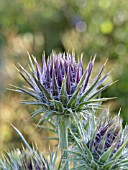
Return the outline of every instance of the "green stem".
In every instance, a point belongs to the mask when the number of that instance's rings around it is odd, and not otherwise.
[[[68,121],[67,119],[69,118],[65,118],[63,117],[60,121],[59,126],[58,124],[58,129],[59,143],[61,151],[62,165],[62,166],[66,163],[64,170],[69,170],[69,166],[68,155],[67,149],[68,151]]]

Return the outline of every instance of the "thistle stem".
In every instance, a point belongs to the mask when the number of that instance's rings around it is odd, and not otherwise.
[[[62,165],[66,164],[64,170],[69,170],[69,166],[68,155],[67,149],[68,151],[68,123],[67,118],[65,118],[63,117],[60,121],[59,126],[58,124],[58,129],[59,143],[61,151],[61,153]]]

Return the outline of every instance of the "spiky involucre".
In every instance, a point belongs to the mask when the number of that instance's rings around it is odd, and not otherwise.
[[[24,148],[22,151],[19,149],[17,149],[11,152],[7,152],[7,156],[3,156],[3,157],[0,161],[0,169],[3,170],[48,170],[48,164],[46,160],[43,155],[39,153],[39,150],[38,152],[33,150],[34,151],[25,150]]]
[[[33,113],[33,117],[34,116],[42,112],[48,113],[47,117],[53,114],[65,115],[75,111],[77,112],[89,109],[93,108],[97,108],[97,103],[107,100],[106,98],[96,98],[98,94],[99,94],[111,84],[108,84],[103,87],[100,86],[107,77],[109,73],[102,77],[101,76],[104,69],[105,63],[101,68],[98,74],[94,80],[91,84],[89,83],[92,70],[94,63],[95,57],[90,61],[85,71],[83,68],[82,55],[77,64],[74,53],[70,54],[69,53],[65,54],[65,53],[61,54],[61,53],[58,54],[52,53],[46,63],[45,55],[43,56],[42,63],[42,67],[40,67],[34,56],[29,57],[31,74],[27,71],[20,65],[19,65],[22,71],[18,70],[20,74],[30,87],[24,89],[19,87],[15,87],[15,91],[29,95],[37,100],[31,101],[23,101],[22,103],[26,104],[41,105],[40,109]]]
[[[80,126],[79,131],[81,135],[81,138],[77,137],[72,133],[73,136],[77,145],[76,146],[74,153],[74,158],[76,155],[78,159],[79,157],[80,163],[78,160],[78,170],[82,165],[83,169],[84,169],[88,168],[98,170],[108,170],[119,169],[126,170],[128,166],[128,150],[127,146],[128,142],[128,126],[127,126],[123,129],[122,125],[122,121],[119,115],[114,117],[115,118],[110,119],[108,114],[105,112],[106,113],[102,114],[97,118],[95,118],[94,113],[90,113],[88,127],[85,131],[84,127],[82,130],[82,123]]]

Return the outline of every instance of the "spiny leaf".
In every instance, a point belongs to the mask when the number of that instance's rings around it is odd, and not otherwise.
[[[45,109],[41,108],[32,113],[32,117],[34,117],[43,112],[44,110]]]
[[[47,104],[40,101],[22,101],[19,103],[24,104],[29,105],[27,104],[34,105],[40,105],[48,107],[48,105]]]
[[[52,82],[53,94],[53,96],[59,97],[57,96],[59,95],[57,82],[55,76],[55,72],[54,70],[52,74],[53,74]]]
[[[82,102],[88,94],[91,93],[92,90],[96,89],[105,79],[109,75],[109,73],[106,74],[100,81],[100,83],[99,83],[99,79],[100,79],[102,73],[105,65],[101,69],[95,80],[94,81],[92,84],[89,88],[88,90],[85,91],[85,93],[81,97],[80,99],[79,102]],[[97,85],[98,84],[98,86]],[[106,63],[105,63],[106,64]]]
[[[57,133],[57,131],[54,127],[54,129],[47,126],[41,125],[40,125],[35,126],[41,128],[39,129],[44,129],[52,132]]]
[[[26,52],[28,53],[30,65],[33,72],[34,74],[36,72],[32,59],[29,53],[30,52]]]
[[[75,101],[76,103],[76,100],[78,96],[78,94],[80,91],[85,78],[86,72],[85,72],[81,78],[74,93],[70,99],[67,105],[68,107],[72,107],[71,106]]]
[[[34,83],[34,80],[29,81],[29,79],[25,77],[23,73],[22,72],[18,70],[18,71],[22,77],[30,86],[31,87],[36,90],[35,86],[36,87],[35,81]]]
[[[27,142],[21,133],[16,127],[11,124],[11,125],[20,137],[24,143],[25,145],[28,149],[28,150],[32,151],[32,149]]]
[[[42,115],[42,117],[40,119],[37,125],[37,127],[41,122],[44,121],[43,123],[45,123],[48,122],[50,120],[50,118],[57,114],[57,113],[56,111],[47,111],[47,112],[45,111],[44,113],[46,114]],[[46,113],[45,112],[46,112]]]
[[[101,169],[102,170],[107,170],[111,168],[112,166],[113,164],[114,166],[115,160],[111,160],[113,161],[109,161],[109,162],[104,164]]]
[[[80,144],[79,140],[77,138],[73,133],[71,129],[69,127],[70,132],[72,135],[79,149],[81,153],[83,153],[84,156],[85,154],[81,145]]]
[[[66,106],[67,101],[68,97],[67,99],[66,85],[66,78],[64,76],[61,89],[60,94],[60,100],[63,104],[64,105]]]
[[[114,149],[114,144],[112,144],[112,145],[107,151],[103,153],[104,154],[100,156],[99,161],[104,163],[107,162],[111,154],[113,149]]]
[[[76,106],[76,109],[82,109],[83,106],[88,104],[93,103],[102,102],[114,99],[117,97],[113,97],[111,98],[100,98],[89,100],[86,101],[81,103]]]
[[[83,157],[83,154],[79,152],[71,150],[66,151],[73,154],[74,154],[78,156]]]
[[[127,139],[118,150],[113,156],[112,159],[117,159],[119,156],[120,158],[120,156],[122,152],[122,151],[128,143],[128,139]]]
[[[85,143],[83,143],[84,148],[87,154],[90,161],[94,160],[93,159],[93,156],[91,152]]]
[[[62,111],[63,113],[63,108],[64,110],[62,103],[59,101],[55,100],[51,100],[51,103],[52,101],[55,105],[58,111]]]
[[[53,99],[50,94],[42,84],[34,77],[34,79],[36,82],[39,88],[43,93],[45,97],[49,102],[49,100],[53,100]]]
[[[21,88],[14,86],[13,87],[17,89],[12,89],[8,88],[6,89],[13,91],[25,94],[27,94],[37,99],[39,99],[39,96],[32,92],[30,92],[22,88]],[[12,85],[11,84],[11,86],[12,86]]]
[[[106,89],[111,85],[109,84],[107,85],[106,85],[95,92],[88,97],[87,98],[86,100],[89,100],[97,95]]]
[[[29,72],[25,70],[25,68],[18,63],[18,64],[20,67],[25,73],[34,85],[35,87],[36,85],[32,76]],[[21,73],[21,72],[20,71],[20,73]]]
[[[95,170],[99,169],[99,165],[93,160],[91,162],[91,168]]]
[[[94,63],[96,55],[94,58],[94,59],[89,62],[86,72],[86,76],[84,82],[83,83],[82,92],[84,92],[88,84],[92,70]]]

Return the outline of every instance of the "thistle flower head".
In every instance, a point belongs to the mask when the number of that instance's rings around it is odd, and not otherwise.
[[[77,144],[77,149],[76,156],[81,155],[81,162],[82,160],[84,165],[83,167],[93,168],[97,170],[100,169],[118,169],[123,168],[125,169],[128,165],[128,158],[127,160],[128,151],[127,147],[128,141],[128,129],[127,125],[123,130],[122,123],[122,121],[119,115],[114,117],[113,119],[109,119],[109,115],[104,114],[102,118],[99,115],[99,119],[95,119],[92,115],[89,121],[88,129],[81,135],[81,139],[79,139],[74,136],[75,140]]]
[[[87,145],[88,145],[88,149],[89,148],[96,159],[99,159],[101,155],[103,155],[111,146],[112,148],[112,152],[110,154],[110,159],[117,151],[124,141],[124,139],[121,139],[121,133],[120,135],[122,128],[122,120],[118,117],[120,116],[117,116],[112,119],[107,121],[105,120],[109,117],[105,117],[100,123],[97,128],[94,139],[89,141]]]
[[[33,114],[34,116],[45,110],[45,112],[49,112],[49,116],[52,113],[61,115],[68,114],[71,112],[84,110],[92,108],[97,108],[97,103],[108,99],[104,98],[96,98],[98,94],[99,94],[111,84],[101,87],[102,82],[105,80],[109,73],[102,77],[101,76],[104,69],[105,64],[101,68],[99,72],[96,77],[90,85],[90,78],[95,58],[90,61],[85,71],[83,67],[82,56],[80,60],[76,63],[75,57],[73,53],[71,54],[67,53],[59,54],[52,53],[50,57],[46,60],[44,55],[42,61],[42,66],[40,66],[34,57],[29,57],[31,74],[27,71],[20,65],[19,65],[22,71],[18,70],[20,74],[30,87],[26,89],[21,88],[17,87],[15,91],[23,93],[31,96],[37,100],[31,101],[25,101],[21,103],[39,105],[43,106],[37,111]]]
[[[28,150],[23,149],[22,152],[20,149],[16,149],[16,150],[9,152],[7,152],[7,156],[3,156],[3,157],[0,161],[0,169],[5,170],[22,170],[20,169],[25,170],[47,170],[48,168],[48,164],[46,160],[43,155],[38,152],[33,150],[32,152]]]

